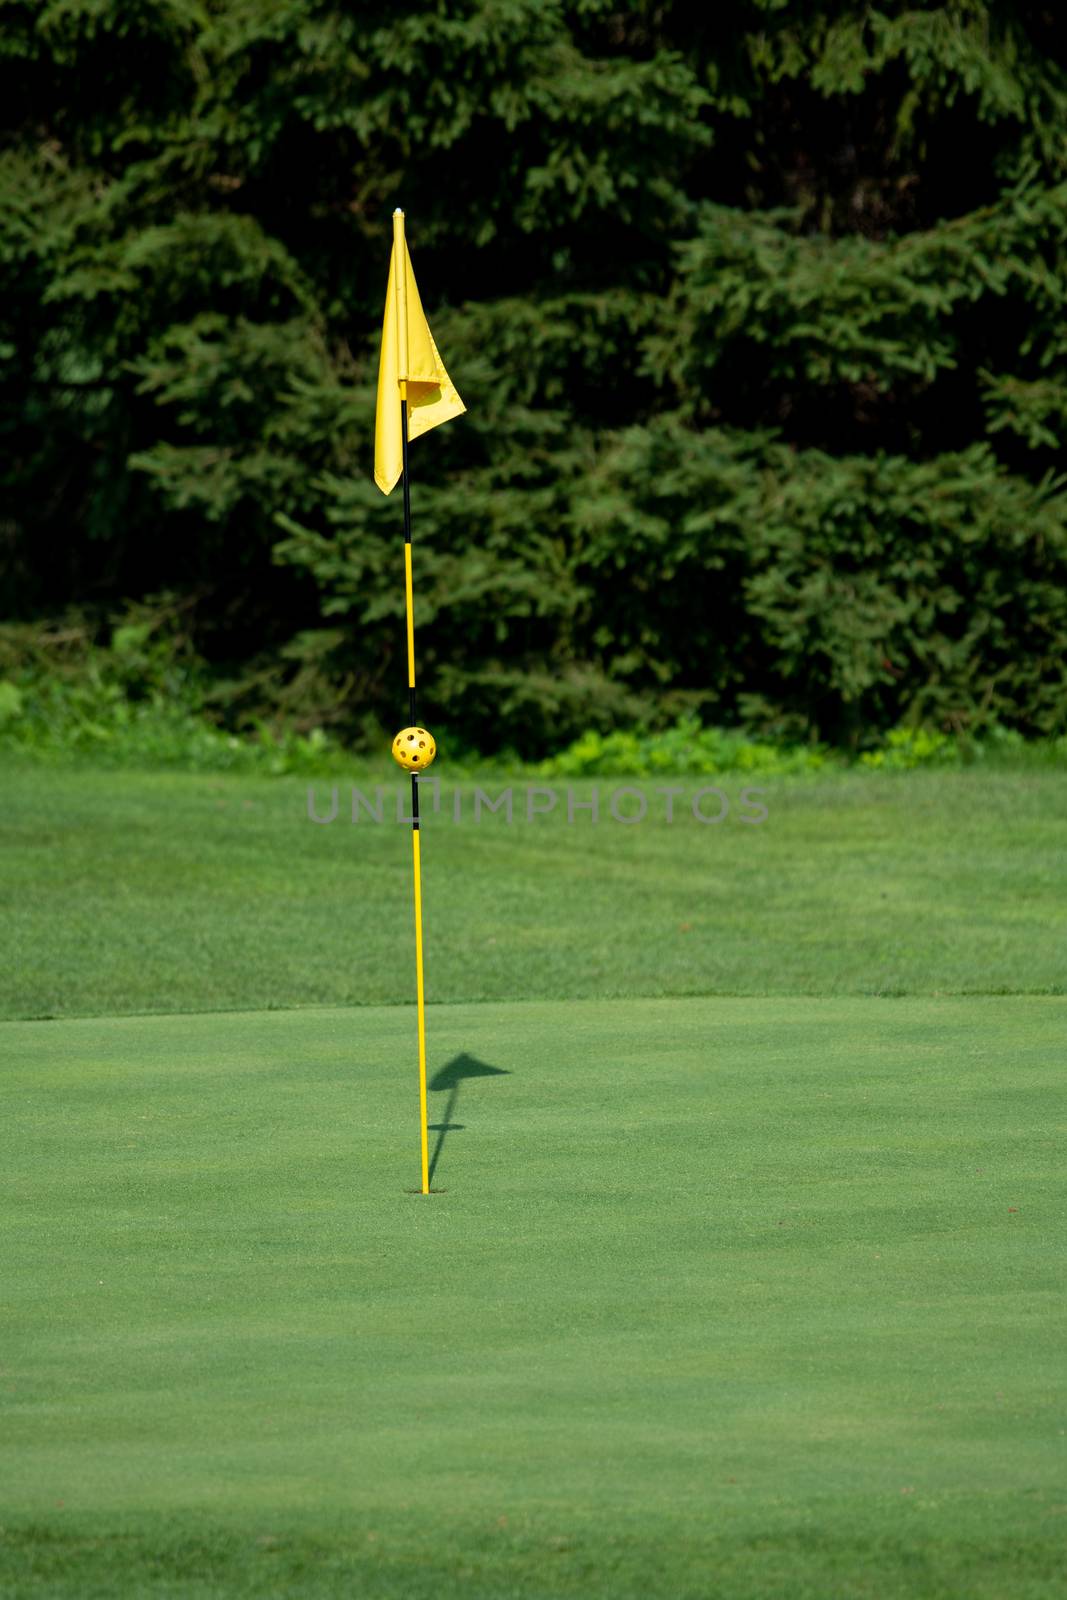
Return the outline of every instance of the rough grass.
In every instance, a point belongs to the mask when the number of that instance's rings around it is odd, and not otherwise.
[[[460,824],[453,822],[453,791],[424,829],[428,992],[432,1001],[720,993],[773,994],[1064,992],[1067,936],[1067,822],[1062,775],[1051,769],[970,769],[767,781],[763,825],[740,821],[742,778],[721,780],[733,809],[718,827],[695,823],[688,803],[699,782],[688,779],[669,826],[662,797],[653,795],[647,821],[631,826],[612,821],[606,807],[615,782],[600,782],[602,819],[595,827],[583,811],[568,825],[565,781],[554,814],[508,826],[502,814],[473,820],[472,785],[462,789]],[[109,772],[8,763],[0,835],[5,862],[0,1015],[29,1016],[401,1002],[413,996],[409,829],[392,823],[350,822],[350,792],[341,784],[338,821],[323,827],[307,820],[307,786],[294,780]],[[329,814],[330,783],[314,785],[319,814]],[[588,801],[592,785],[580,782],[575,796]]]

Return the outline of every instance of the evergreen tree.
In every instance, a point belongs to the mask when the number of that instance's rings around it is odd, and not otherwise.
[[[539,752],[587,725],[664,720],[683,710],[854,743],[903,718],[976,729],[996,720],[1036,733],[1067,721],[1067,499],[1058,476],[1067,393],[1067,73],[1053,9],[1016,0],[870,7],[845,0],[737,0],[709,9],[634,0],[449,0],[403,8],[330,0],[0,0],[0,91],[8,125],[0,153],[0,316],[6,609],[22,616],[170,590],[195,598],[201,648],[234,678],[233,716],[281,703],[307,722],[330,719],[349,732],[395,718],[403,672],[398,507],[370,482],[374,386],[392,207],[402,203],[428,315],[470,415],[412,448],[425,714],[476,744]]]

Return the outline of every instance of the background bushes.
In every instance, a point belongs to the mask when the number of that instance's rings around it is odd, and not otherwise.
[[[1058,475],[1067,398],[1067,75],[1054,8],[1019,3],[916,6],[750,0],[713,7],[506,0],[399,7],[285,0],[6,0],[0,32],[0,359],[3,610],[23,622],[76,608],[91,629],[162,592],[179,604],[203,704],[227,728],[323,729],[357,746],[404,709],[398,507],[370,482],[373,395],[392,206],[403,203],[426,306],[470,415],[413,448],[424,716],[468,746],[544,755],[588,729],[667,728],[686,716],[856,749],[902,721],[977,734],[994,725],[1052,735],[1067,727],[1067,496]]]

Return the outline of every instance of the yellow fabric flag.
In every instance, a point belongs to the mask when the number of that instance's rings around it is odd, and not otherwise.
[[[384,317],[378,383],[375,440],[375,481],[382,492],[389,495],[402,474],[401,381],[407,381],[408,442],[467,409],[449,378],[426,321],[406,244],[403,212],[394,212],[394,239]]]

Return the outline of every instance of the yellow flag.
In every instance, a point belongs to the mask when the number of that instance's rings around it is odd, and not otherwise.
[[[406,244],[403,212],[394,212],[394,238],[384,317],[378,383],[375,440],[375,481],[384,494],[392,492],[402,472],[401,382],[406,382],[409,441],[467,410],[447,373],[433,339],[423,311]]]

